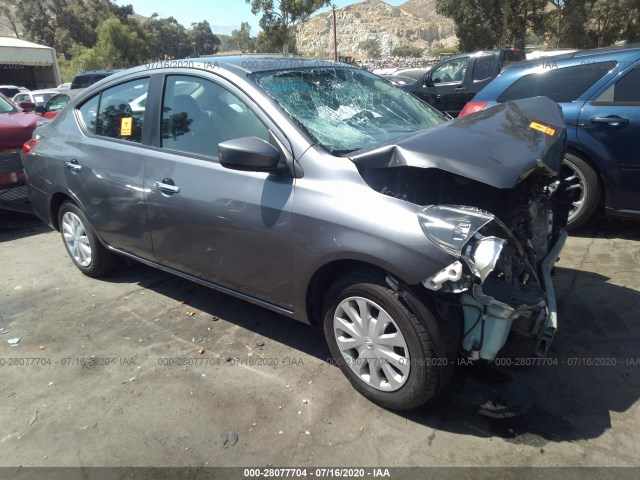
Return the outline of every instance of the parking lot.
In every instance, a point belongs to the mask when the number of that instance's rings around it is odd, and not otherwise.
[[[71,264],[59,236],[32,216],[0,211],[0,330],[0,452],[0,466],[390,466],[639,466],[640,451],[640,230],[638,223],[613,220],[595,220],[570,237],[556,269],[555,280],[559,302],[559,330],[547,365],[516,366],[518,358],[502,357],[500,373],[517,379],[535,391],[535,405],[526,415],[509,419],[492,419],[451,403],[447,394],[416,411],[402,415],[384,410],[362,398],[330,361],[322,332],[217,292],[142,265],[132,264],[99,281],[84,276]],[[223,441],[221,436],[228,428],[237,432],[237,443]],[[16,347],[7,343],[13,338],[21,339]]]

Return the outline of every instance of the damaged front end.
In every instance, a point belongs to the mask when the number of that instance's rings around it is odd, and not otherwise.
[[[567,236],[565,229],[570,204],[558,176],[566,145],[564,122],[559,106],[547,99],[540,98],[512,102],[450,122],[396,144],[365,153],[353,159],[366,183],[381,193],[425,206],[419,213],[418,220],[425,235],[435,246],[451,255],[451,264],[421,282],[437,303],[456,304],[462,308],[464,320],[461,349],[469,359],[494,360],[512,331],[535,339],[534,353],[541,356],[546,354],[557,329],[557,310],[551,274]]]
[[[536,337],[535,353],[544,356],[557,330],[557,312],[551,272],[566,239],[566,231],[553,232],[553,211],[541,197],[530,203],[526,224],[520,223],[511,229],[494,215],[476,208],[445,205],[429,206],[419,213],[420,223],[426,236],[441,248],[459,258],[446,268],[422,281],[424,287],[436,293],[457,295],[464,314],[464,329],[461,348],[470,359],[493,360],[504,345],[510,332]]]

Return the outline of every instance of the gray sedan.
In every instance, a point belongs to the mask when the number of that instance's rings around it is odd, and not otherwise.
[[[532,353],[544,356],[558,325],[550,273],[564,242],[568,201],[557,175],[567,139],[561,113],[556,104],[543,98],[512,102],[451,122],[425,103],[375,75],[337,63],[274,57],[218,57],[146,65],[112,75],[79,95],[49,124],[39,128],[23,150],[30,197],[37,215],[59,232],[71,259],[82,272],[93,277],[107,274],[124,256],[160,268],[323,329],[333,358],[359,393],[388,409],[405,410],[420,406],[446,386],[458,358],[492,362],[512,332],[532,338]]]

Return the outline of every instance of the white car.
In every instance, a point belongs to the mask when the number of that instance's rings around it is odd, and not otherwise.
[[[33,103],[37,106],[42,106],[53,96],[60,92],[55,89],[44,89],[42,90],[37,90],[19,93],[12,97],[12,101],[17,104],[20,102],[29,102]]]

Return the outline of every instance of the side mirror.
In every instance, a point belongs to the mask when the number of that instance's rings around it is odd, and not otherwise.
[[[37,109],[36,108],[36,104],[32,102],[22,101],[18,102],[18,106],[27,112],[32,112]]]
[[[423,86],[428,87],[429,87],[433,86],[433,82],[434,83],[431,78],[431,73],[426,73],[428,74],[424,77]]]
[[[225,167],[231,169],[244,171],[265,172],[276,172],[281,170],[280,160],[281,154],[274,146],[267,142],[256,137],[243,137],[219,143],[218,146],[220,164]]]
[[[44,115],[45,111],[45,107],[41,105],[35,108],[35,112],[38,114]]]

